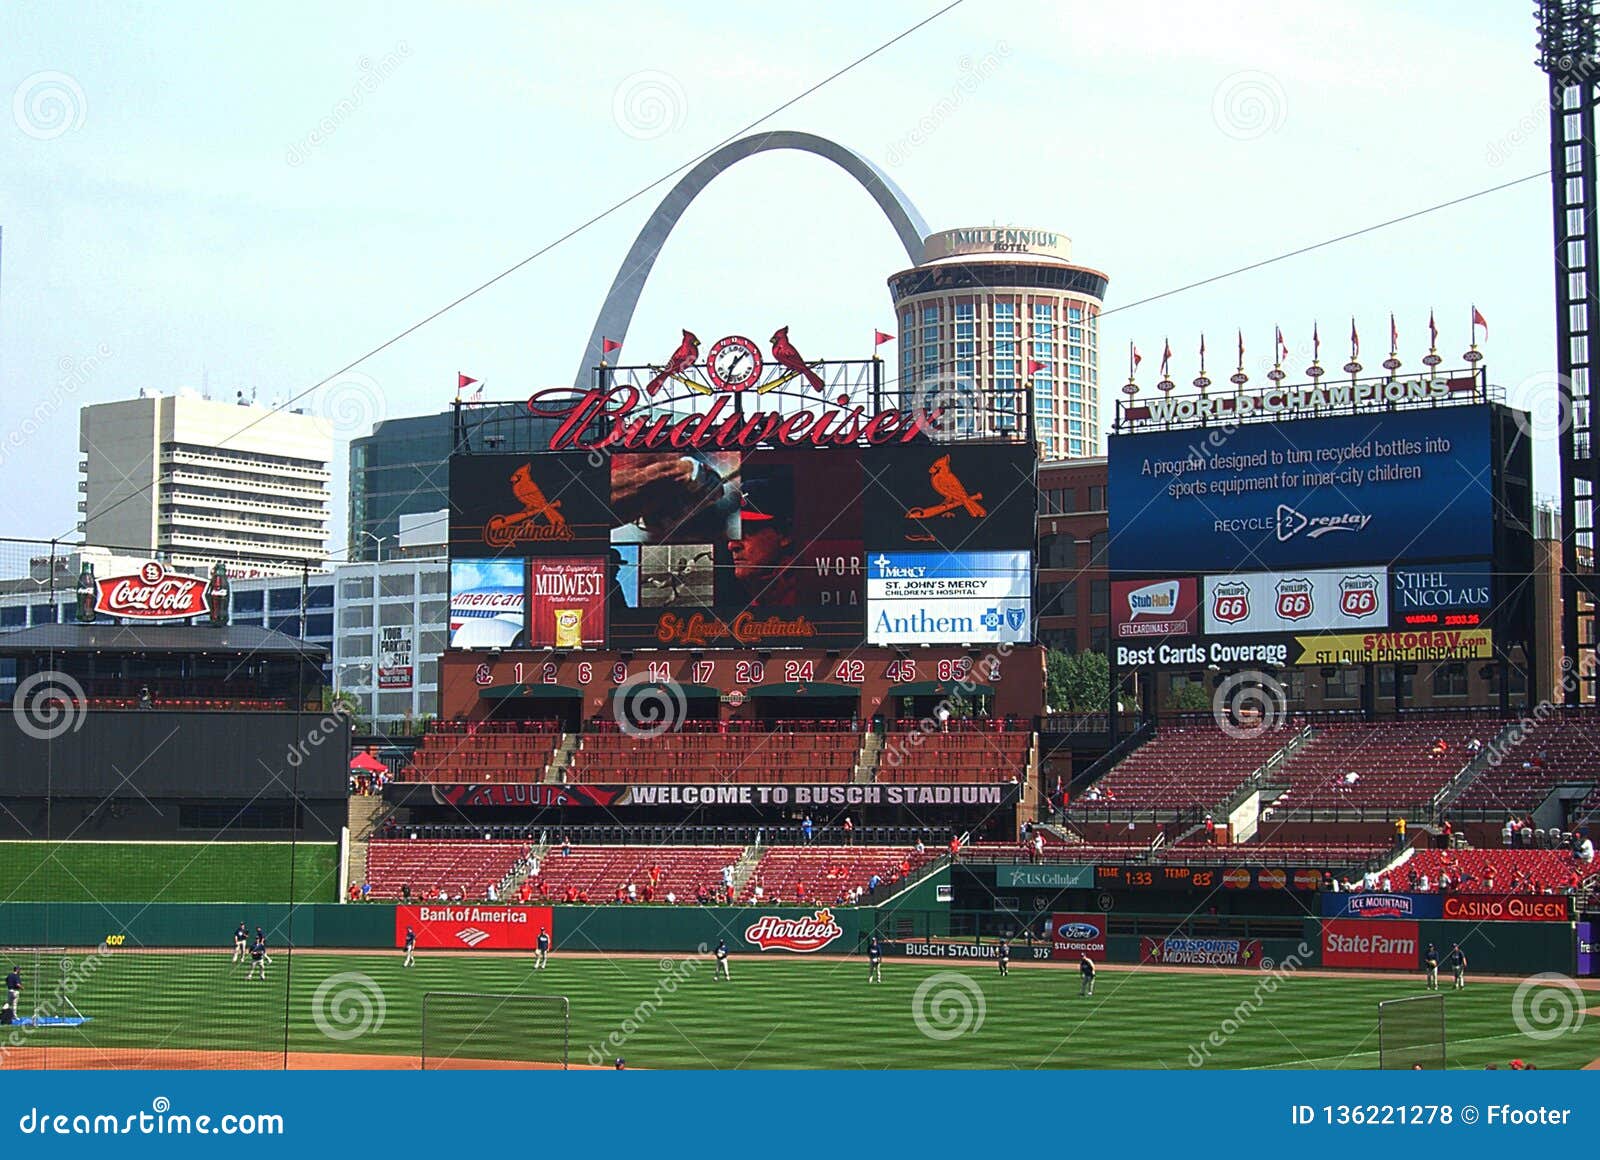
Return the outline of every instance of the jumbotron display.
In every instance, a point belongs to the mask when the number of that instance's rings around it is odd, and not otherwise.
[[[1507,641],[1524,639],[1528,606],[1525,578],[1531,566],[1531,452],[1525,418],[1488,399],[1486,382],[1477,375],[1344,395],[1338,406],[1315,407],[1315,388],[1278,392],[1297,401],[1292,418],[1275,419],[1271,408],[1253,401],[1220,409],[1211,398],[1186,409],[1170,398],[1144,407],[1124,403],[1119,432],[1109,440],[1111,622],[1114,662],[1121,668],[1337,665],[1491,659]],[[1422,403],[1398,410],[1394,399],[1414,396]]]
[[[650,450],[596,449],[456,454],[451,461],[451,647],[557,649],[820,647],[927,644],[1026,643],[1033,639],[1032,559],[1037,498],[1034,450],[1024,443],[945,442],[923,433],[918,438],[841,446],[756,443],[725,450],[693,444]],[[915,419],[903,416],[885,427],[915,433]],[[583,414],[597,392],[573,405],[573,415]],[[569,423],[560,437],[569,447],[577,440]],[[727,408],[726,392],[712,399]]]

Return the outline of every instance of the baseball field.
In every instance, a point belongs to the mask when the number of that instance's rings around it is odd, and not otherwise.
[[[870,984],[863,960],[734,957],[731,982],[717,981],[708,956],[553,957],[547,969],[534,971],[528,955],[427,954],[405,969],[399,953],[279,952],[263,982],[223,951],[73,951],[37,968],[40,992],[58,992],[86,1023],[7,1030],[0,1067],[279,1067],[361,1067],[416,1067],[426,1051],[435,1066],[558,1065],[562,1037],[554,1007],[499,996],[565,996],[569,1005],[568,1055],[572,1065],[610,1067],[619,1056],[632,1068],[1376,1068],[1379,1002],[1423,994],[1421,977],[1103,967],[1093,997],[1080,997],[1077,970],[1019,963],[1002,979],[994,965],[885,961],[883,983]],[[1449,1066],[1475,1069],[1522,1060],[1544,1068],[1582,1068],[1600,1060],[1600,991],[1579,991],[1571,981],[1471,980],[1465,990],[1444,994]],[[423,997],[430,992],[463,992],[450,1028],[435,1013],[432,1045],[423,1047]]]

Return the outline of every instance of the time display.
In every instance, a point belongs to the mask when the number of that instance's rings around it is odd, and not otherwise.
[[[735,335],[719,339],[709,350],[706,362],[707,376],[717,388],[726,391],[742,391],[758,381],[763,367],[763,360],[759,347],[748,337]]]

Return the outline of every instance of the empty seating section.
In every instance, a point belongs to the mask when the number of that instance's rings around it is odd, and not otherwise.
[[[1295,810],[1364,807],[1412,807],[1425,805],[1472,759],[1468,744],[1475,738],[1486,745],[1506,724],[1497,718],[1461,717],[1397,721],[1318,724],[1312,738],[1270,776],[1271,783],[1289,787],[1273,804],[1274,814]]]
[[[541,782],[561,735],[553,724],[486,722],[469,729],[457,723],[444,723],[431,729],[413,754],[411,767],[403,773],[402,780],[433,782]]]
[[[1419,889],[1422,876],[1427,875],[1429,893],[1439,891],[1442,873],[1450,874],[1452,890],[1468,893],[1542,893],[1548,891],[1563,891],[1594,875],[1597,868],[1594,864],[1579,864],[1568,851],[1531,849],[1493,850],[1487,849],[1441,850],[1427,849],[1417,851],[1408,862],[1390,875],[1396,888]]]
[[[532,899],[563,900],[569,888],[596,903],[613,902],[617,888],[633,884],[640,902],[650,893],[656,902],[665,902],[670,892],[678,903],[693,903],[699,890],[721,886],[723,868],[738,863],[744,848],[736,846],[707,847],[633,846],[573,846],[566,856],[555,846],[539,862],[539,874],[526,877]],[[652,868],[660,871],[653,890],[648,891]]]
[[[823,905],[841,904],[846,894],[858,887],[865,889],[875,873],[885,887],[938,857],[944,850],[928,848],[920,855],[914,847],[853,847],[779,847],[766,850],[747,882],[742,898],[747,902],[754,899],[756,887],[761,887],[763,902],[771,903],[776,896],[785,904],[804,905],[808,903]],[[885,893],[881,887],[876,896]]]
[[[393,839],[374,839],[367,844],[367,880],[372,886],[372,899],[399,899],[403,886],[409,886],[413,900],[435,900],[442,889],[453,900],[459,891],[466,900],[482,900],[491,884],[501,887],[532,845],[526,841],[436,841]]]
[[[1150,861],[1161,864],[1246,865],[1264,864],[1283,867],[1328,868],[1363,867],[1388,851],[1381,843],[1263,842],[1216,846],[1200,843],[1163,846],[1152,852],[1148,843],[1100,843],[1046,844],[1039,861],[1054,863],[1116,863],[1134,861]],[[1013,843],[983,843],[970,844],[961,856],[974,859],[1030,860],[1029,850]]]
[[[886,736],[878,765],[877,781],[889,784],[1011,781],[1026,774],[1032,734],[1025,731],[960,729],[947,732],[938,731],[924,734],[919,731],[891,732]]]
[[[1536,722],[1525,731],[1520,742],[1507,749],[1500,761],[1484,770],[1452,805],[1463,810],[1498,811],[1522,816],[1536,809],[1557,785],[1600,781],[1600,718],[1592,709],[1570,714],[1558,714]]]
[[[1154,737],[1140,746],[1071,803],[1073,813],[1125,809],[1178,809],[1209,808],[1222,802],[1294,736],[1290,729],[1264,729],[1242,737],[1229,736],[1211,721],[1162,726]]]
[[[672,782],[691,784],[849,782],[855,768],[861,735],[849,732],[807,732],[669,733],[653,736],[607,733],[583,733],[567,767],[568,779],[575,782],[661,783]]]

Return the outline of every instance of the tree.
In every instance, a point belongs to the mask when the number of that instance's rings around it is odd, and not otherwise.
[[[1087,651],[1069,653],[1052,649],[1046,655],[1046,700],[1050,708],[1057,712],[1105,712],[1109,697],[1109,664],[1105,654]]]
[[[1212,696],[1207,690],[1204,683],[1191,681],[1172,689],[1166,700],[1166,707],[1172,711],[1202,711],[1212,708]]]

